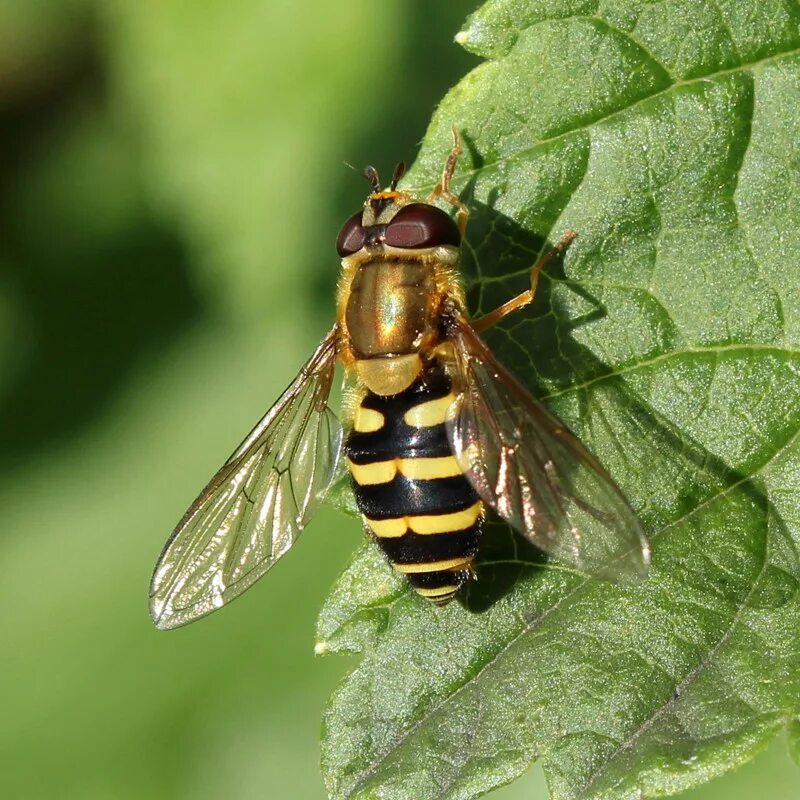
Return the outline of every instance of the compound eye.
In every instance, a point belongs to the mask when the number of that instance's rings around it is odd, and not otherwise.
[[[461,237],[457,225],[445,212],[434,206],[423,203],[408,204],[400,209],[387,226],[385,236],[385,244],[400,248],[424,248],[445,245],[460,246]]]
[[[360,211],[349,218],[343,226],[337,238],[336,246],[340,257],[348,256],[356,252],[363,247],[365,240],[365,234],[362,225],[362,212]]]

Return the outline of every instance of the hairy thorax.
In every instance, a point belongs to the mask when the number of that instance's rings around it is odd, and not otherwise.
[[[376,356],[403,355],[416,352],[433,327],[435,310],[432,306],[436,299],[434,275],[430,266],[418,261],[387,261],[380,260],[360,264],[351,283],[345,314],[352,348],[357,359],[368,359]]]
[[[344,337],[344,362],[353,367],[360,382],[374,393],[384,396],[394,395],[406,389],[419,375],[424,363],[423,356],[437,344],[441,336],[439,328],[441,303],[445,296],[461,297],[461,290],[451,264],[455,259],[449,249],[437,248],[421,252],[415,257],[398,257],[391,253],[375,253],[370,257],[344,260],[339,292],[339,321]]]

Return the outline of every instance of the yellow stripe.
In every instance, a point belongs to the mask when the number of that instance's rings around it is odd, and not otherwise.
[[[404,573],[420,573],[447,570],[454,570],[467,567],[473,560],[471,556],[466,557],[460,557],[446,560],[409,564],[393,564],[395,570]]]
[[[470,507],[461,511],[448,514],[434,515],[407,516],[382,520],[373,520],[363,514],[363,520],[376,536],[380,538],[394,538],[402,536],[410,529],[415,533],[422,535],[448,533],[455,533],[472,526],[479,517],[482,510],[482,501],[478,501]]]
[[[410,479],[426,480],[458,476],[463,474],[456,461],[451,455],[442,457],[426,457],[398,459],[398,469],[401,474]]]
[[[473,525],[480,515],[482,508],[482,503],[478,501],[467,509],[449,514],[417,516],[406,517],[410,529],[419,535],[456,532],[468,528]]]
[[[433,598],[437,598],[446,595],[454,594],[459,588],[457,585],[445,585],[445,586],[433,588],[426,588],[414,587],[416,592],[424,597]]]
[[[386,483],[392,480],[398,471],[407,478],[419,480],[430,480],[458,476],[463,474],[455,459],[451,456],[443,457],[428,457],[397,459],[393,459],[365,464],[355,464],[348,457],[347,462],[348,468],[356,482],[361,485],[372,485]]]
[[[367,433],[378,431],[385,425],[385,419],[383,414],[375,410],[366,408],[360,406],[356,409],[354,421],[354,429],[356,432]]]
[[[457,398],[451,393],[444,397],[426,402],[418,405],[408,410],[404,415],[404,421],[409,425],[415,427],[429,427],[444,423],[447,411],[450,406]]]
[[[395,459],[361,465],[353,463],[348,457],[347,462],[348,468],[355,481],[360,485],[372,485],[386,483],[392,480],[395,476],[397,469],[397,465]]]
[[[382,520],[373,520],[363,515],[363,520],[376,536],[380,538],[396,538],[405,534],[408,530],[405,517]]]

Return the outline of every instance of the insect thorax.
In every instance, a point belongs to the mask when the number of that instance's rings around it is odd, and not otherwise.
[[[422,343],[434,333],[437,298],[433,270],[430,265],[416,259],[389,260],[377,259],[359,265],[352,282],[346,309],[346,320],[352,348],[357,358],[363,359],[378,356],[410,354],[416,352]]]
[[[435,247],[414,252],[388,248],[367,257],[363,253],[358,257],[343,260],[343,271],[339,294],[339,322],[344,336],[347,355],[344,362],[354,366],[361,383],[377,394],[387,396],[403,391],[418,377],[427,357],[441,341],[441,310],[444,299],[450,297],[460,302],[463,295],[456,269],[458,252],[453,248]]]

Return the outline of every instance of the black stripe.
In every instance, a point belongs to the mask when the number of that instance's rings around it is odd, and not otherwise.
[[[396,538],[379,538],[378,542],[390,561],[397,564],[415,564],[446,560],[462,557],[473,557],[478,550],[479,524],[478,523],[462,531],[422,535],[410,532]]]
[[[450,392],[450,379],[441,367],[435,365],[428,368],[421,377],[405,391],[390,397],[384,397],[368,392],[360,402],[362,407],[377,411],[384,415],[385,423],[380,430],[367,433],[352,431],[345,445],[345,452],[354,463],[363,464],[395,458],[414,457],[439,457],[452,454],[444,424],[416,428],[405,423],[404,416],[407,411],[424,403],[444,397]]]
[[[465,570],[461,570],[456,572],[446,570],[424,573],[410,573],[406,575],[409,583],[412,587],[417,588],[433,589],[451,585],[461,586],[468,578],[469,573]],[[427,598],[433,600],[436,598]]]
[[[438,399],[447,395],[451,389],[451,381],[443,368],[437,363],[432,363],[412,385],[399,394],[390,396],[381,396],[368,391],[361,404],[365,407],[379,411],[390,416],[401,416],[407,411],[423,402]]]
[[[478,500],[478,496],[464,476],[457,476],[427,480],[412,480],[398,473],[392,480],[386,483],[367,485],[361,485],[351,481],[357,504],[362,513],[372,519],[378,520],[389,519],[409,515],[413,516],[452,513],[466,509]]]
[[[346,454],[355,464],[366,464],[396,458],[419,457],[440,457],[450,455],[452,451],[448,441],[444,424],[420,428],[408,426],[402,418],[391,418],[387,416],[385,425],[378,431],[367,433],[353,431],[348,438],[345,447]]]

